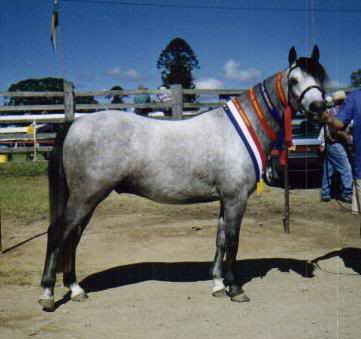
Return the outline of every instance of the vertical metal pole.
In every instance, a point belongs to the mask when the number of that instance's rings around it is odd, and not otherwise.
[[[361,239],[361,211],[360,207],[361,207],[360,203],[359,190],[358,180],[354,178],[353,180],[353,184],[354,186],[356,199],[357,207],[357,212],[359,219],[359,233]]]
[[[37,159],[37,141],[36,132],[37,134],[36,129],[36,122],[34,119],[32,124],[33,134],[33,161],[36,161]]]
[[[74,118],[74,91],[73,93],[74,88],[73,83],[65,80],[64,81],[64,108],[65,118],[65,122],[69,122],[73,120]]]
[[[172,119],[176,120],[180,120],[182,119],[183,109],[183,94],[182,85],[180,84],[175,84],[170,86],[171,87],[172,97]]]
[[[0,253],[3,253],[2,240],[2,229],[1,214],[1,206],[0,209]]]
[[[290,215],[289,200],[289,183],[288,162],[288,147],[285,142],[284,146],[285,156],[286,162],[285,160],[284,171],[284,217],[283,221],[284,227],[284,231],[285,233],[289,233],[289,219]]]

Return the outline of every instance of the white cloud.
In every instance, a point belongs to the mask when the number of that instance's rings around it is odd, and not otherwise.
[[[225,73],[224,72],[224,76],[226,79],[233,80],[237,80],[244,83],[244,82],[255,81],[259,80],[262,74],[263,73],[259,70],[252,68],[251,68],[244,70],[240,69],[240,64],[233,59],[229,59],[226,63],[223,68]]]
[[[342,88],[346,87],[348,86],[342,83],[337,80],[330,80],[327,84],[327,86],[333,89]]]
[[[195,83],[197,89],[222,89],[224,86],[223,82],[215,78],[203,78],[205,79],[196,80]]]
[[[138,71],[134,69],[126,69],[126,70],[119,67],[114,67],[114,68],[107,70],[105,73],[110,76],[114,79],[122,79],[127,80],[138,81],[142,79],[142,77]]]

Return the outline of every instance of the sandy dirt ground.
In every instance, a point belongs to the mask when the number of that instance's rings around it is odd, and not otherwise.
[[[212,298],[209,272],[215,249],[216,220],[218,213],[218,203],[187,206],[173,206],[156,204],[137,197],[113,194],[99,206],[79,245],[77,267],[79,281],[89,294],[88,301],[81,303],[71,302],[66,290],[61,285],[61,275],[56,290],[56,310],[52,313],[43,312],[36,301],[41,291],[39,285],[44,259],[46,236],[41,235],[0,255],[0,338],[275,338],[279,339],[306,338],[361,338],[361,256],[358,217],[343,210],[336,202],[320,203],[318,190],[292,190],[291,195],[291,233],[283,233],[283,190],[269,187],[261,196],[252,195],[242,226],[237,268],[244,289],[251,301],[247,303],[235,303],[226,298]],[[47,227],[46,219],[24,224],[5,214],[2,221],[5,250],[46,231]],[[319,257],[319,269],[308,262]]]

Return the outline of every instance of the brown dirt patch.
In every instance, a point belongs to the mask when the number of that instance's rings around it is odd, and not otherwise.
[[[361,331],[359,316],[361,300],[360,264],[353,257],[360,258],[359,218],[344,211],[334,202],[320,204],[318,190],[296,190],[291,192],[291,234],[284,234],[282,225],[283,190],[268,187],[265,193],[251,198],[242,226],[238,266],[246,292],[251,299],[251,303],[241,304],[233,303],[226,299],[214,299],[210,292],[211,284],[208,273],[214,254],[218,203],[180,206],[159,205],[137,197],[111,195],[97,210],[80,243],[77,263],[79,279],[90,293],[90,301],[83,303],[75,303],[61,299],[66,292],[59,283],[55,293],[60,307],[53,313],[43,313],[36,301],[40,290],[38,286],[44,259],[46,236],[40,236],[0,256],[0,338],[46,337],[57,338],[252,338],[359,338]],[[25,223],[15,219],[4,219],[3,223],[4,243],[9,248],[46,230],[48,224],[43,220]],[[323,270],[312,270],[306,261],[341,249],[328,259],[318,262]]]

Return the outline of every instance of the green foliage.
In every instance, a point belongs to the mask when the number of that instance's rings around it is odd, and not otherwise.
[[[124,96],[119,95],[116,95],[112,96],[107,96],[108,99],[112,98],[111,103],[112,104],[119,104],[123,103],[123,97],[126,97]],[[121,91],[124,89],[121,86],[117,85],[115,86],[114,86],[109,90],[114,91],[112,90]]]
[[[9,92],[26,91],[33,91],[37,92],[46,91],[50,92],[63,91],[64,89],[64,80],[61,78],[47,77],[49,78],[31,79],[27,79],[11,85],[8,90]],[[24,105],[44,105],[63,104],[64,100],[63,97],[11,97],[7,105],[11,106]],[[96,104],[97,102],[93,96],[87,96],[85,97],[75,97],[75,104]],[[53,113],[50,110],[49,113]]]
[[[196,88],[193,82],[194,79],[192,73],[193,69],[199,69],[198,61],[192,49],[186,41],[180,38],[176,38],[171,40],[159,56],[157,63],[157,68],[161,70],[163,85],[167,87],[172,84],[181,84],[183,88],[190,89]],[[194,96],[193,97],[187,101],[194,101]]]
[[[361,86],[361,69],[358,70],[353,72],[352,73],[350,77],[351,79],[351,86],[358,87],[356,86]]]

